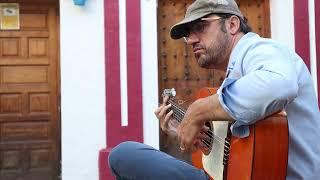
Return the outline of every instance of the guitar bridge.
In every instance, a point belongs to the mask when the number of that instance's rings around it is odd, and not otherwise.
[[[225,138],[225,145],[224,152],[223,161],[223,165],[227,165],[229,157],[231,145],[230,147],[230,138],[226,137],[228,138]]]

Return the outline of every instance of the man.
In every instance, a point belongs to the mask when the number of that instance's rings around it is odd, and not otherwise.
[[[206,131],[203,124],[208,121],[232,121],[231,131],[234,136],[245,137],[249,135],[248,126],[265,117],[281,110],[285,110],[287,114],[289,133],[289,148],[287,174],[287,180],[305,179],[310,180],[320,179],[320,148],[318,140],[320,139],[320,114],[312,81],[307,68],[302,59],[297,54],[281,44],[268,39],[260,38],[257,34],[249,32],[250,28],[247,24],[236,3],[232,0],[197,0],[188,8],[184,19],[172,27],[170,34],[173,39],[185,38],[187,44],[192,46],[196,60],[200,67],[226,70],[226,78],[216,94],[196,101],[190,105],[181,124],[177,130],[181,151],[192,151],[203,146],[198,139],[201,132]],[[132,142],[125,142],[114,148],[109,157],[109,164],[114,175],[119,179],[205,179],[209,178],[204,171],[198,170],[190,165],[144,144]],[[172,133],[168,125],[172,116],[172,111],[167,112],[171,105],[166,105],[168,98],[164,97],[164,104],[154,111],[160,122],[162,130],[170,134]]]

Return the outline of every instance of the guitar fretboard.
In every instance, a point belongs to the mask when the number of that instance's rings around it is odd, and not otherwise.
[[[175,102],[171,100],[167,101],[171,104],[171,108],[173,112],[173,118],[177,120],[180,123],[182,120],[186,112],[186,110],[175,103]]]

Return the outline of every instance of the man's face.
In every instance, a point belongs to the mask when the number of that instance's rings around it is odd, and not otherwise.
[[[188,38],[186,38],[186,42],[192,46],[195,57],[200,67],[207,68],[213,68],[218,65],[227,61],[226,58],[228,58],[227,51],[230,44],[230,35],[228,35],[225,29],[224,24],[221,23],[221,18],[217,16],[213,15],[206,18],[202,18],[202,20],[196,22],[190,25],[189,30],[190,33]]]

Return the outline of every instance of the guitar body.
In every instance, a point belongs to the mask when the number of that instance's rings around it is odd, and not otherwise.
[[[250,136],[245,138],[238,138],[231,135],[228,121],[226,122],[213,121],[211,127],[215,135],[220,136],[217,138],[212,138],[212,150],[209,155],[204,155],[200,150],[192,154],[192,161],[195,166],[206,171],[210,175],[212,179],[219,180],[221,179],[232,180],[285,180],[287,169],[288,147],[288,128],[286,116],[282,113],[278,113],[259,121],[253,125],[250,126]],[[217,89],[213,88],[203,88],[199,91],[198,98],[206,97],[215,94]]]

